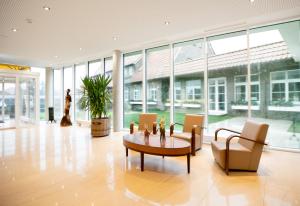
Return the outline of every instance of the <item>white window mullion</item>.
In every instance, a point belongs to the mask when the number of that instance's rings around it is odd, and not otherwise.
[[[146,100],[147,96],[146,93],[147,89],[146,87],[147,85],[146,80],[147,82],[146,76],[146,72],[147,68],[146,63],[146,51],[145,48],[142,52],[143,65],[142,70],[143,75],[141,76],[143,76],[142,83],[142,109],[143,113],[145,113],[147,109],[146,104],[147,104]]]
[[[175,80],[174,75],[174,44],[170,44],[169,49],[170,47],[170,54],[169,58],[170,66],[170,123],[173,123],[174,121],[174,78]]]

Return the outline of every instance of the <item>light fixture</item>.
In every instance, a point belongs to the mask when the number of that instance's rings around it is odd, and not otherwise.
[[[17,32],[17,29],[15,28],[10,29],[14,32]]]
[[[252,3],[256,0],[250,0],[250,3]]]
[[[58,58],[57,54],[56,56],[55,54],[54,58]]]
[[[50,11],[50,7],[47,6],[43,6],[43,9],[46,11]]]
[[[113,38],[114,41],[118,40],[118,38],[119,37],[115,36]]]
[[[165,21],[165,25],[169,25],[171,23],[169,21]]]

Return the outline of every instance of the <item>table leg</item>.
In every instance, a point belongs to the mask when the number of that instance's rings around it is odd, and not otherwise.
[[[140,153],[141,157],[140,155],[141,159],[141,171],[144,171],[144,153],[142,152]]]
[[[128,157],[128,148],[126,146],[126,157]]]
[[[190,154],[191,153],[187,154],[187,168],[189,174],[190,172]]]

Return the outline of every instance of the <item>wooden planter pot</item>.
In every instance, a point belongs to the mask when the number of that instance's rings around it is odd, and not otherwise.
[[[110,119],[108,118],[101,118],[97,119],[92,119],[91,126],[91,133],[93,137],[101,137],[108,136],[110,133]]]

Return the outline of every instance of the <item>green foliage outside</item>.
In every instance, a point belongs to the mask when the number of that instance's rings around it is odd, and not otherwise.
[[[294,123],[296,124],[295,125],[291,124],[288,130],[288,132],[292,132],[293,134],[293,132],[298,133],[300,133],[300,122],[298,121]],[[294,130],[295,128],[295,132]]]

